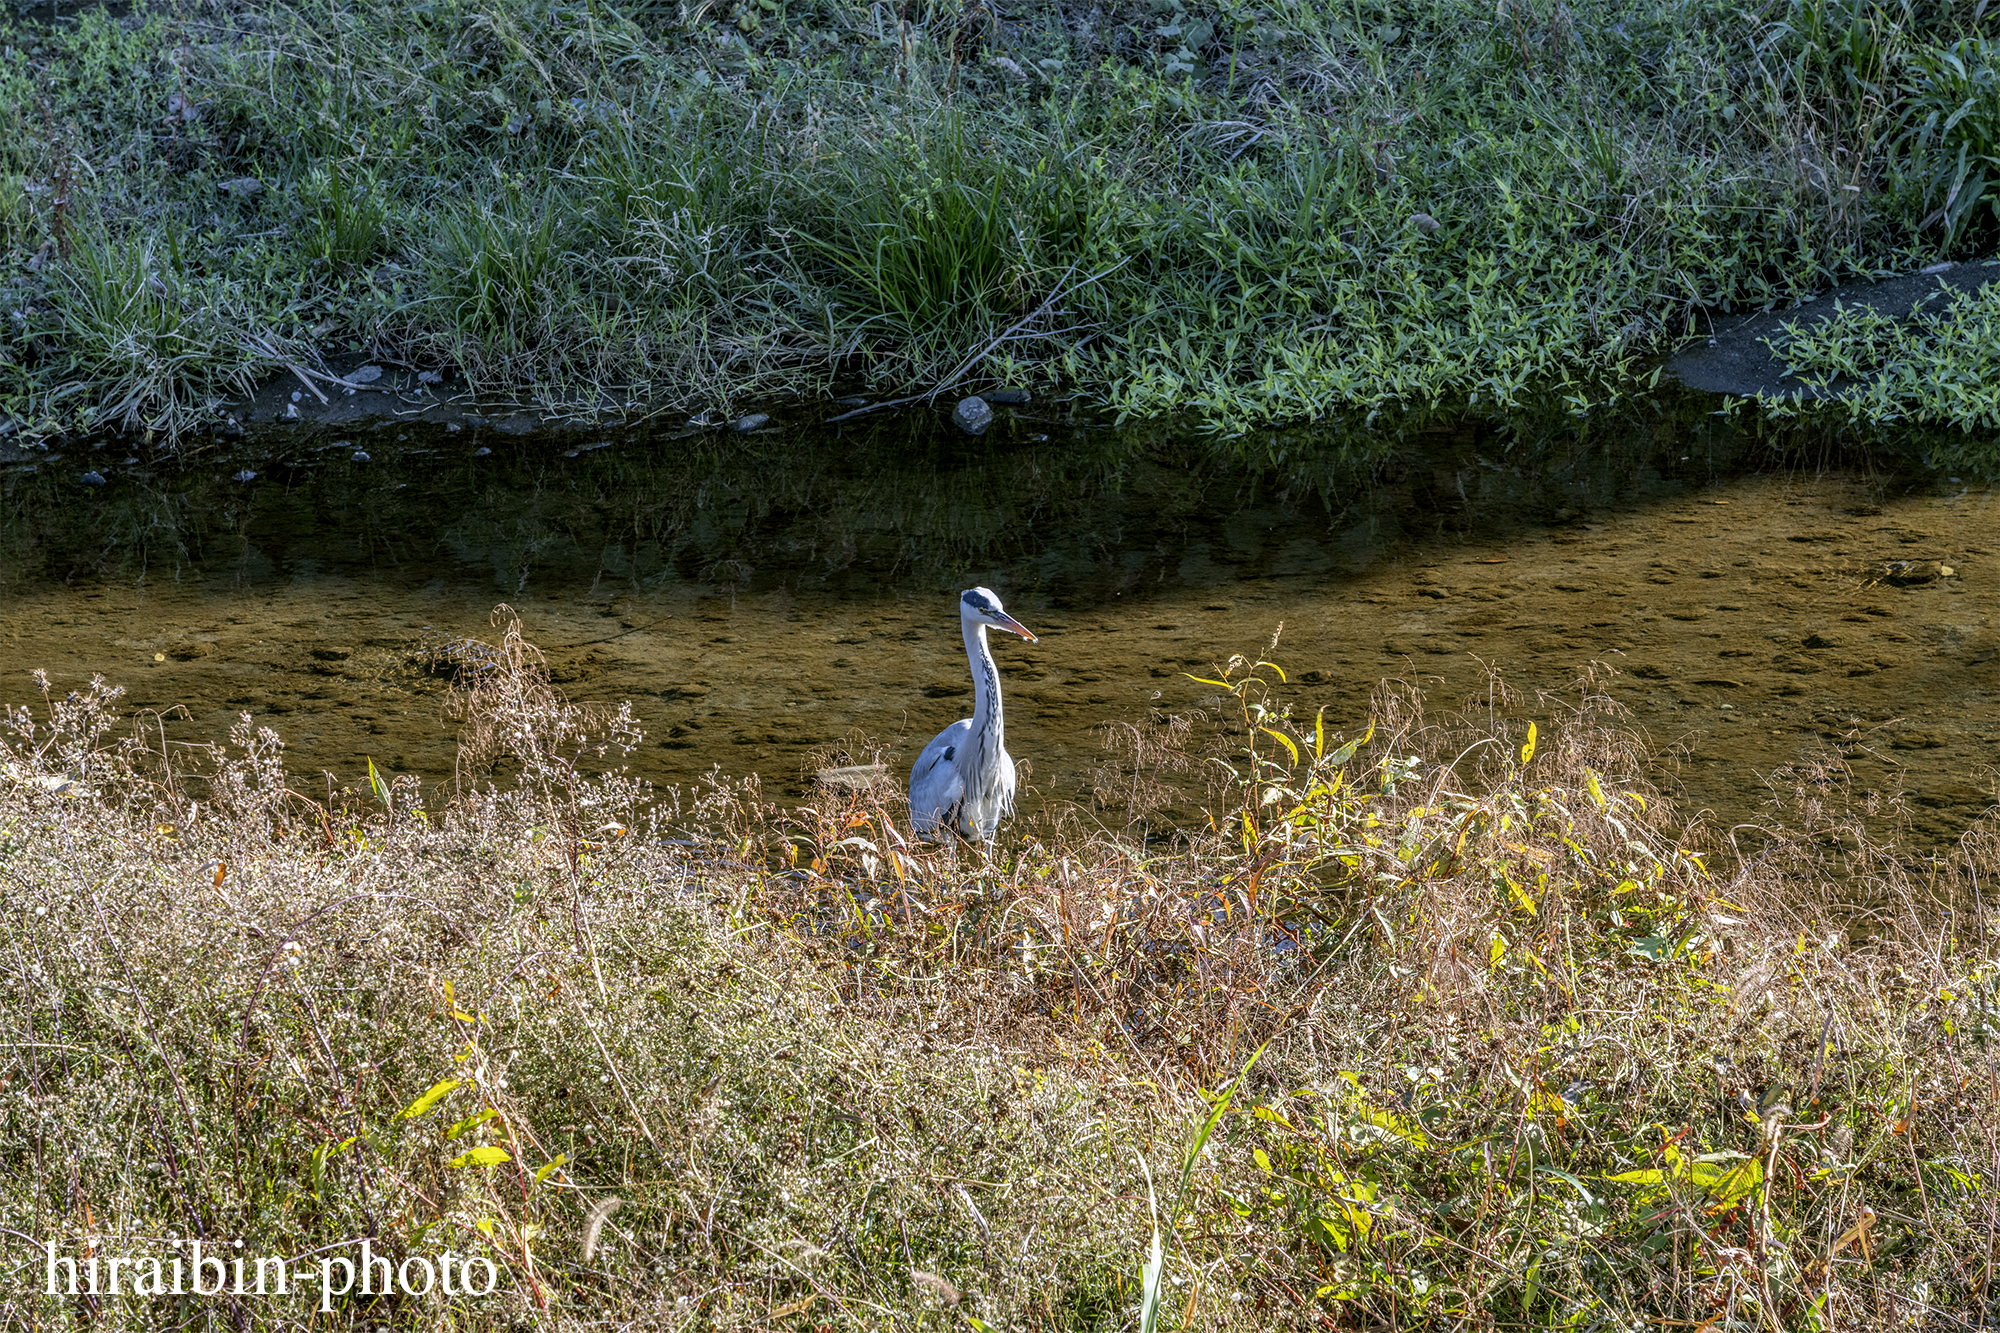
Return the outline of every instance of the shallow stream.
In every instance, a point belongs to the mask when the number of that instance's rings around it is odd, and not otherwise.
[[[35,667],[66,691],[101,672],[182,743],[220,739],[243,711],[281,732],[296,770],[358,782],[367,762],[439,780],[452,774],[456,729],[440,713],[447,680],[422,669],[416,650],[429,634],[486,635],[495,603],[513,604],[571,698],[631,702],[649,737],[630,764],[654,782],[689,784],[714,767],[794,793],[825,746],[872,739],[901,763],[971,703],[954,594],[990,585],[1042,641],[997,640],[1013,754],[1030,762],[1037,799],[1088,797],[1109,723],[1199,707],[1215,691],[1190,680],[1233,652],[1275,648],[1299,702],[1351,727],[1383,676],[1429,677],[1441,702],[1485,690],[1490,667],[1523,692],[1566,686],[1592,661],[1616,668],[1611,688],[1665,759],[1660,779],[1728,824],[1756,821],[1790,765],[1832,746],[1846,754],[1857,789],[1907,797],[1916,835],[1952,839],[1993,799],[1992,743],[2000,737],[1995,496],[1982,485],[1774,462],[1693,406],[1669,404],[1611,420],[1536,432],[1485,423],[1413,432],[1365,467],[1306,432],[1230,449],[1158,428],[1113,431],[1024,410],[974,442],[925,417],[738,436],[645,431],[549,441],[465,428],[267,435],[169,467],[125,460],[119,445],[0,467],[0,703],[32,702]]]

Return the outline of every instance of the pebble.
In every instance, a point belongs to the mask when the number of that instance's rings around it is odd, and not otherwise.
[[[1432,216],[1426,213],[1419,212],[1411,215],[1410,220],[1420,231],[1427,235],[1439,230],[1442,224]]]
[[[241,483],[247,483],[255,480],[258,474],[252,470],[245,469],[233,475],[232,480]]]
[[[418,383],[428,385],[440,383],[443,378],[442,372],[431,370],[418,372],[417,379]]]
[[[101,474],[93,470],[83,473],[79,480],[87,486],[100,487],[107,485],[107,479]]]
[[[384,372],[379,365],[368,364],[357,368],[345,377],[351,384],[369,384],[379,379]]]
[[[295,404],[302,401],[302,392],[294,390],[290,396],[290,402]]]
[[[362,463],[372,461],[370,456],[365,450],[356,450],[352,456],[352,461]]]
[[[983,398],[972,396],[959,401],[953,410],[952,421],[969,434],[978,435],[983,434],[991,424],[993,417],[992,411]]]
[[[754,413],[741,417],[732,423],[732,430],[738,433],[749,433],[758,429],[767,424],[771,419],[768,414]]]
[[[474,451],[473,457],[483,457],[488,456],[493,452],[490,448],[482,446]]]
[[[264,188],[263,183],[255,178],[244,177],[224,180],[217,183],[217,188],[222,191],[238,198],[249,198],[261,193]]]
[[[1032,402],[1030,390],[1021,388],[1000,388],[983,395],[986,402],[996,404],[1021,405]]]

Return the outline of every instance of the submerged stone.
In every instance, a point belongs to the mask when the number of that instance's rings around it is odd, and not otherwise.
[[[982,435],[992,423],[994,413],[983,398],[972,396],[959,401],[952,413],[953,422],[969,434]]]
[[[766,425],[771,419],[768,414],[754,413],[742,417],[733,422],[731,428],[737,433],[749,433]]]

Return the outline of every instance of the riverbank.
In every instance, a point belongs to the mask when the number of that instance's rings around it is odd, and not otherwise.
[[[1802,779],[1758,851],[1681,819],[1639,775],[1646,761],[1595,682],[1582,682],[1540,732],[1427,710],[1421,695],[1385,685],[1368,726],[1338,733],[1289,708],[1278,672],[1228,663],[1213,731],[1162,732],[1141,768],[1189,751],[1215,759],[1207,824],[1143,849],[1074,810],[1012,825],[996,859],[905,843],[896,802],[846,789],[780,810],[749,782],[662,801],[603,766],[635,739],[624,718],[564,704],[526,647],[508,636],[463,666],[469,762],[507,758],[513,779],[423,812],[407,780],[308,797],[286,787],[275,735],[248,730],[207,755],[117,744],[116,698],[91,691],[10,726],[0,781],[0,1019],[14,1036],[0,1085],[11,1253],[29,1277],[5,1298],[18,1319],[83,1318],[104,1326],[447,1317],[459,1328],[1127,1328],[1315,1328],[1354,1322],[1410,1329],[1736,1321],[1788,1328],[1976,1325],[1992,1301],[1994,915],[1975,887],[1995,871],[1991,825],[1920,866],[1867,838],[1834,789]],[[44,1256],[129,1258],[120,1292],[186,1238],[296,1274],[288,1294],[68,1296],[43,1294]],[[365,1242],[401,1275],[457,1271],[451,1292],[329,1293]]]
[[[118,428],[171,441],[227,420],[231,402],[282,374],[306,402],[345,395],[334,373],[377,364],[406,391],[592,423],[663,412],[726,419],[747,403],[1001,384],[1056,388],[1126,417],[1188,412],[1219,432],[1377,409],[1510,403],[1532,390],[1585,410],[1709,312],[1792,304],[1828,286],[1990,251],[2000,154],[1978,100],[1994,68],[1971,5],[1908,21],[1799,0],[1750,24],[1708,0],[1652,8],[1441,5],[1418,15],[1276,3],[900,11],[840,3],[746,0],[697,12],[455,1],[419,11],[369,2],[327,12],[217,3],[47,16],[41,5],[8,9],[0,142],[0,409],[17,440]]]

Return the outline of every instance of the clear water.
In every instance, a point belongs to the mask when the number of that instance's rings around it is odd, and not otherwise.
[[[242,711],[279,730],[300,773],[358,782],[367,762],[443,780],[453,769],[456,729],[441,716],[445,679],[422,670],[415,651],[428,633],[484,635],[495,603],[512,604],[572,698],[632,702],[649,738],[629,764],[657,783],[760,772],[770,791],[796,793],[832,746],[907,760],[971,703],[954,596],[974,583],[992,587],[1042,641],[997,640],[1012,752],[1031,764],[1032,800],[1088,800],[1110,723],[1200,707],[1215,691],[1190,680],[1231,654],[1275,648],[1298,703],[1351,727],[1383,676],[1423,677],[1444,704],[1485,689],[1489,667],[1525,694],[1566,685],[1592,660],[1621,671],[1611,688],[1656,745],[1663,783],[1727,823],[1755,821],[1789,765],[1832,747],[1857,790],[1906,799],[1916,834],[1952,838],[1992,799],[1991,742],[2000,736],[1994,496],[1986,489],[1857,469],[1787,467],[1726,433],[1696,407],[1577,425],[1412,429],[1370,464],[1351,463],[1355,437],[1302,433],[1225,447],[1159,427],[1118,431],[1023,413],[974,442],[925,417],[741,437],[663,433],[539,439],[390,427],[363,436],[272,434],[171,467],[119,463],[120,445],[0,466],[0,702],[32,702],[35,667],[64,691],[102,673],[176,742],[219,740]]]

